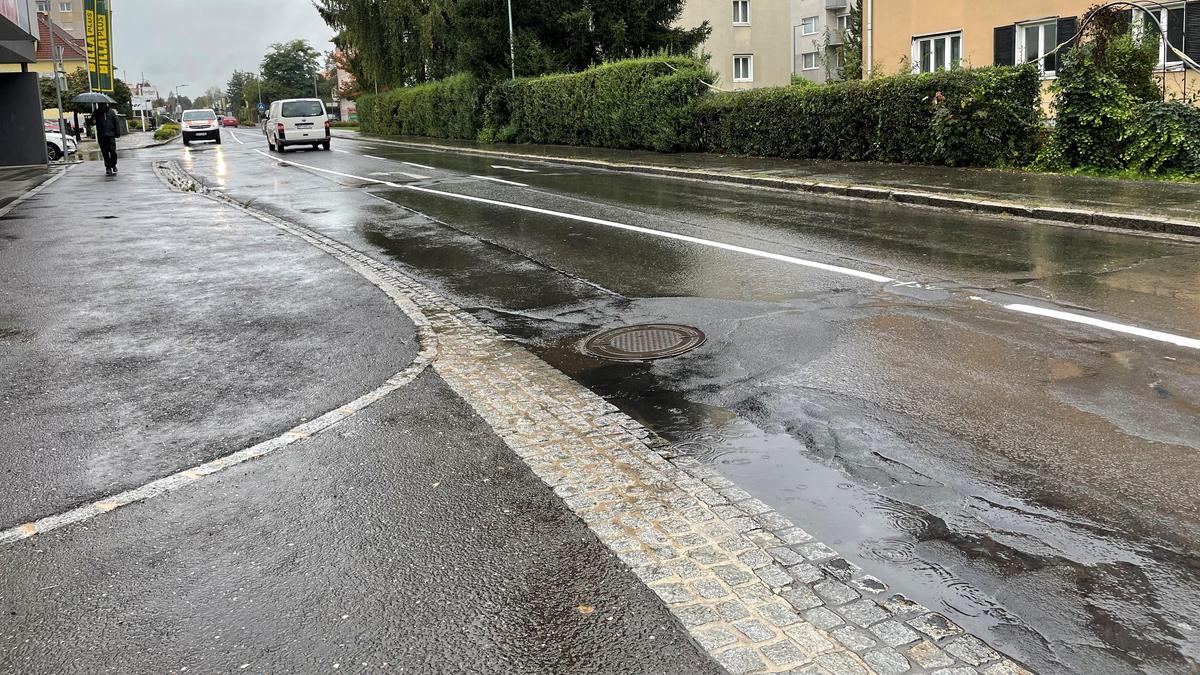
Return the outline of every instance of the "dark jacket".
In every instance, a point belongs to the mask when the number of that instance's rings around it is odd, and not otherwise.
[[[119,138],[121,134],[120,121],[115,111],[111,109],[103,112],[98,112],[95,121],[96,133],[97,139],[106,138]]]

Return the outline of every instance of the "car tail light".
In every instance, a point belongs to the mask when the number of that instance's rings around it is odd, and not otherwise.
[[[283,123],[277,123],[276,127],[277,135],[281,137],[285,136],[285,127]]]
[[[324,126],[326,133],[326,135],[329,136],[331,132],[331,126],[329,121],[328,119],[324,121]]]

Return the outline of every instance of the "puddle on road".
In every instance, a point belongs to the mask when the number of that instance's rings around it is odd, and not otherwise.
[[[1112,673],[1194,673],[1200,656],[1199,622],[1195,608],[1200,605],[1200,560],[1066,515],[1012,493],[1011,486],[1029,483],[1026,476],[993,485],[941,465],[921,465],[921,450],[910,443],[909,422],[824,392],[797,390],[769,392],[734,409],[698,403],[661,387],[670,379],[652,365],[603,363],[579,353],[576,333],[547,345],[532,334],[546,335],[546,325],[528,329],[510,321],[502,329],[527,343],[538,355],[602,395],[688,453],[706,461],[861,566],[1041,672]]]

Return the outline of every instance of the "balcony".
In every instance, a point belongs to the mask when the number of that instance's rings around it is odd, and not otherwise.
[[[828,46],[838,46],[844,44],[844,37],[842,32],[835,27],[828,27],[826,31],[828,38]]]
[[[848,0],[825,0],[825,7],[827,11],[837,11],[849,9],[849,4]]]

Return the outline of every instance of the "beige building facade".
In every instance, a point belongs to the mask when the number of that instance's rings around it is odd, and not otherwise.
[[[53,22],[77,39],[84,39],[86,31],[84,20],[84,13],[83,0],[36,0],[37,11],[50,17]]]
[[[1075,35],[1085,14],[1099,0],[937,0],[862,0],[864,15],[864,68],[868,74],[894,74],[906,71],[925,72],[948,68],[1038,63],[1047,82],[1054,80],[1058,59],[1046,54]],[[1155,21],[1164,28],[1170,44],[1200,62],[1200,0],[1137,3],[1151,11],[1151,19],[1141,10],[1129,10],[1134,31],[1154,29]],[[1183,60],[1171,49],[1161,46],[1159,71],[1166,80],[1169,97],[1200,94],[1200,75],[1184,67]]]
[[[710,68],[719,75],[718,88],[732,90],[785,85],[791,82],[793,45],[791,35],[792,17],[790,0],[688,0],[678,22],[683,27],[697,27],[707,20],[712,28],[710,38],[701,48],[701,53],[710,57]]]

